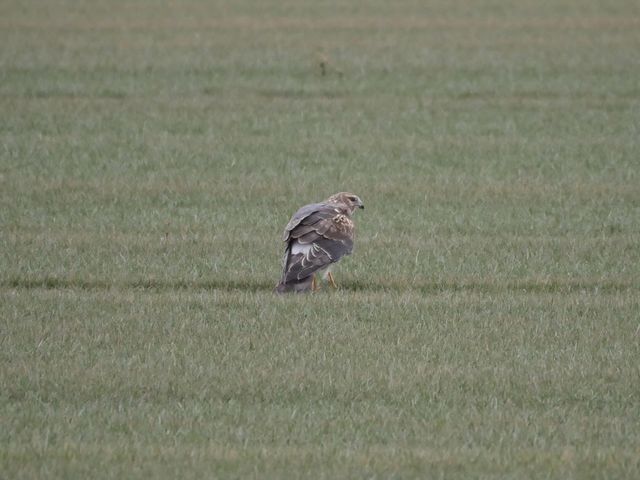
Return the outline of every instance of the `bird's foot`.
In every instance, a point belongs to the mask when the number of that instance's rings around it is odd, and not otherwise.
[[[332,287],[332,288],[336,289],[338,288],[333,276],[331,272],[328,272],[327,278],[328,276],[329,283]]]

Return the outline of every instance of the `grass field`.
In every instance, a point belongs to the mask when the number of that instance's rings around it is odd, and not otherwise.
[[[640,7],[636,1],[418,1],[350,3],[336,1],[140,2],[7,1],[0,9],[0,478],[558,478],[640,478]],[[357,192],[368,207],[357,215],[357,250],[335,270],[341,290],[281,298],[271,293],[280,273],[281,230],[297,207],[342,190]]]

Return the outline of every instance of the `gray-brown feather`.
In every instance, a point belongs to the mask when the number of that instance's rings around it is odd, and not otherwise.
[[[283,241],[288,241],[290,233],[300,222],[306,218],[311,214],[320,208],[327,205],[323,203],[317,203],[315,204],[311,204],[301,207],[292,217],[285,228],[283,237]]]

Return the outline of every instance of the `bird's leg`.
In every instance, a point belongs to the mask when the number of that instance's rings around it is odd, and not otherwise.
[[[327,276],[330,284],[334,289],[337,289],[337,285],[336,285],[335,281],[331,272],[328,272]]]
[[[317,291],[318,289],[318,287],[315,274],[312,277],[312,281],[311,290],[313,291]]]

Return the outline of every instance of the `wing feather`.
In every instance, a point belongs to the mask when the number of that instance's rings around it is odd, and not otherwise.
[[[322,237],[321,236],[315,229],[301,236],[297,239],[300,244],[310,244]]]
[[[299,238],[305,235],[310,232],[314,232],[316,228],[312,225],[298,225],[291,233],[291,238]]]
[[[327,204],[321,203],[314,203],[316,204],[311,204],[301,207],[292,217],[285,228],[283,237],[283,241],[288,241],[290,232],[296,227],[305,219],[315,212],[327,206]]]
[[[313,225],[325,220],[333,218],[339,211],[331,206],[326,206],[314,212],[302,220],[302,225]]]

